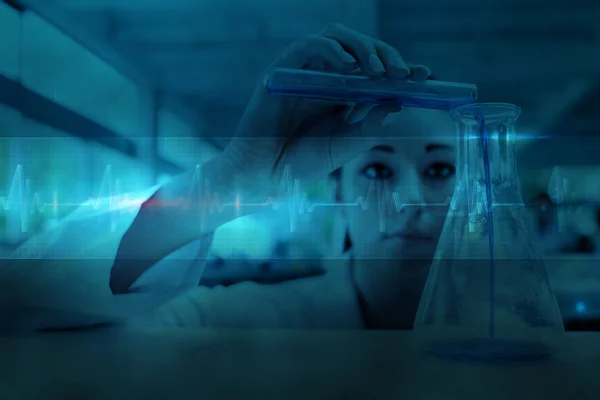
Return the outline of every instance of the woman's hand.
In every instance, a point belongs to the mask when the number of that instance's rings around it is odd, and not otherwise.
[[[278,185],[286,167],[292,168],[294,178],[311,179],[323,177],[374,145],[376,133],[390,112],[399,112],[398,106],[351,105],[325,101],[274,97],[265,92],[262,76],[239,124],[235,137],[223,152],[223,157],[236,173],[244,176],[255,185],[261,184],[269,186]],[[335,23],[316,35],[308,35],[291,44],[269,68],[280,67],[319,70],[334,72],[360,72],[370,76],[386,75],[398,79],[425,80],[430,74],[428,67],[407,65],[398,51],[387,44]]]

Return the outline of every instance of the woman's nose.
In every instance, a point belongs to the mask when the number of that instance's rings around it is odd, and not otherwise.
[[[405,173],[403,177],[403,181],[401,185],[400,192],[404,194],[403,196],[408,204],[425,205],[425,200],[424,196],[423,185],[415,169],[411,171],[406,173]]]
[[[426,202],[422,183],[420,181],[416,172],[411,173],[405,173],[402,181],[396,191],[400,201],[400,206],[399,211],[402,213],[421,213],[424,206],[426,206]]]

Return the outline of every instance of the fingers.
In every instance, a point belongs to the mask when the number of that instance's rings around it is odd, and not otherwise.
[[[323,30],[322,35],[328,38],[333,39],[340,43],[345,50],[349,53],[357,60],[362,72],[368,75],[383,75],[386,71],[385,66],[379,56],[373,40],[357,32],[351,30],[339,24],[334,24]]]
[[[414,81],[423,81],[430,77],[431,75],[431,71],[427,66],[416,64],[409,64],[408,66],[410,70],[410,79]]]
[[[298,40],[286,49],[282,55],[272,66],[277,67],[312,69],[317,70],[324,69],[336,72],[352,72],[358,70],[367,75],[378,76],[385,74],[393,78],[402,79],[408,78],[417,81],[423,81],[431,75],[431,71],[426,66],[406,63],[398,51],[393,47],[381,41],[376,40],[339,24],[333,24],[317,35],[307,35]]]
[[[303,136],[294,142],[294,146],[289,146],[284,163],[301,168],[295,168],[295,174],[300,179],[312,179],[324,177],[341,166],[377,145],[384,133],[383,127],[390,122],[389,116],[400,111],[399,107],[394,105],[373,106],[367,105],[359,105],[354,107],[347,116],[339,115],[324,119],[306,129]],[[347,121],[357,121],[352,123]]]
[[[402,79],[407,77],[410,73],[409,66],[405,62],[400,54],[396,49],[389,45],[383,42],[377,41],[376,46],[377,52],[384,65],[389,76],[396,78]]]
[[[345,119],[345,128],[340,128],[332,134],[346,137],[369,136],[377,137],[382,135],[382,128],[392,123],[394,118],[395,114],[401,111],[401,106],[393,104],[380,105],[364,104],[357,104],[346,112]]]
[[[345,50],[356,58],[361,69],[366,75],[379,75],[386,74],[392,77],[403,79],[408,76],[410,72],[408,67],[397,50],[383,42],[375,40],[369,37],[338,24],[334,24],[323,31],[322,35],[329,38],[334,39],[339,42]]]
[[[372,104],[367,104],[359,103],[348,109],[345,120],[349,124],[355,124],[365,119],[366,117],[376,105]]]
[[[363,136],[370,136],[381,137],[383,134],[383,127],[390,125],[394,121],[396,114],[401,111],[401,107],[397,105],[382,105],[372,109],[364,119],[358,123],[352,125],[351,130]]]
[[[291,68],[307,68],[316,69],[321,66],[329,67],[329,69],[340,71],[350,71],[356,69],[358,62],[351,54],[346,51],[340,43],[332,39],[317,35],[306,35],[292,44],[275,63],[273,66]]]
[[[393,121],[392,115],[401,111],[397,105],[384,105],[371,108],[366,115],[357,122],[347,125],[347,128],[342,132],[332,134],[329,146],[329,163],[331,171],[336,169],[377,145],[383,134],[383,127],[389,124]],[[365,113],[365,108],[356,112]]]

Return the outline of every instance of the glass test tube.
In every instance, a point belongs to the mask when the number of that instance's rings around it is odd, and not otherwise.
[[[268,93],[275,96],[294,97],[357,103],[382,104],[398,104],[404,107],[413,107],[449,110],[457,107],[474,103],[477,98],[477,85],[460,83],[430,80],[419,82],[381,77],[370,77],[362,75],[337,74],[325,72],[283,68],[275,68],[266,75],[264,83]]]

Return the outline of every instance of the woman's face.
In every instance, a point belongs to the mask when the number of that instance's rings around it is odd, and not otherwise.
[[[413,320],[445,220],[449,202],[455,187],[456,136],[454,123],[446,112],[426,110],[409,109],[397,114],[396,120],[381,131],[382,139],[377,146],[343,166],[338,190],[339,200],[348,206],[341,207],[351,241],[354,260],[354,282],[369,306],[371,320],[378,328],[399,329],[412,327]]]
[[[449,200],[455,188],[456,137],[454,124],[447,112],[429,110],[407,109],[398,114],[392,124],[382,129],[380,144],[342,167],[339,191],[341,201],[349,206],[343,208],[355,258],[364,259],[432,259],[446,216]]]

